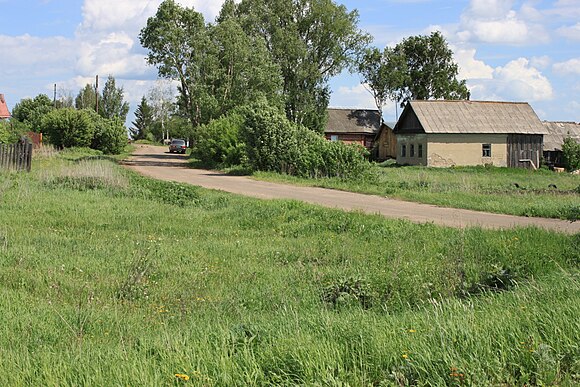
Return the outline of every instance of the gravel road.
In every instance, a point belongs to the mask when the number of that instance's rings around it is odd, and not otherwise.
[[[483,228],[502,229],[517,227],[535,226],[550,230],[571,234],[580,233],[580,222],[574,223],[553,219],[521,217],[460,209],[446,208],[430,205],[396,200],[377,196],[352,193],[329,189],[297,186],[259,181],[246,177],[226,175],[220,172],[187,168],[187,156],[166,153],[168,147],[138,145],[133,156],[124,164],[143,175],[158,179],[180,182],[262,199],[292,199],[332,208],[337,208],[349,211],[360,211],[372,214],[380,214],[388,218],[401,218],[417,223],[431,222],[439,225],[460,228],[478,226]]]

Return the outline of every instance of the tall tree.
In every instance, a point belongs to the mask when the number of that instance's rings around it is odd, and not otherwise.
[[[275,63],[280,67],[283,80],[283,91],[287,118],[315,130],[322,130],[330,95],[328,83],[330,79],[352,64],[354,59],[370,41],[370,36],[358,29],[358,14],[357,10],[349,12],[344,5],[337,5],[333,0],[272,0],[266,2],[262,0],[243,0],[239,5],[237,13],[242,19],[244,27],[250,34],[262,36]]]
[[[466,85],[466,80],[457,80],[458,66],[453,59],[453,53],[449,48],[446,41],[440,32],[435,32],[428,36],[415,36],[407,38],[393,48],[386,48],[382,54],[378,49],[369,49],[361,58],[358,65],[363,80],[370,88],[378,107],[384,105],[388,99],[398,101],[403,107],[409,100],[416,99],[422,100],[435,99],[469,99],[470,93]]]
[[[168,80],[158,79],[154,87],[149,90],[148,97],[149,106],[151,107],[154,122],[153,129],[154,137],[160,140],[165,138],[166,129],[165,131],[166,124],[169,120],[175,109],[174,101],[175,99],[175,88],[171,86],[171,81]]]
[[[130,129],[131,133],[133,139],[138,140],[147,138],[149,133],[151,133],[151,127],[153,123],[153,109],[148,103],[146,98],[142,97],[141,101],[137,108],[135,112],[135,121],[133,121],[133,128]]]
[[[13,107],[12,118],[18,121],[26,126],[26,130],[38,132],[41,128],[41,122],[43,117],[54,109],[54,103],[46,94],[40,94],[33,99],[27,98],[23,99]]]
[[[75,107],[80,110],[83,109],[89,109],[95,111],[96,107],[96,102],[97,96],[96,91],[94,85],[86,84],[84,88],[80,90],[78,94],[75,99]]]
[[[129,109],[129,104],[123,100],[124,96],[124,92],[123,87],[117,88],[115,78],[111,75],[109,75],[102,92],[102,96],[99,103],[99,113],[103,118],[114,119],[118,118],[121,122],[125,122]]]
[[[141,45],[149,50],[147,60],[149,64],[157,66],[159,75],[165,78],[179,80],[179,105],[189,119],[193,126],[197,126],[207,120],[212,110],[217,104],[210,92],[213,70],[217,67],[211,59],[213,55],[208,55],[208,51],[213,49],[204,20],[203,15],[191,8],[183,8],[172,0],[164,0],[160,5],[155,16],[148,19],[146,27],[141,30],[140,35]]]

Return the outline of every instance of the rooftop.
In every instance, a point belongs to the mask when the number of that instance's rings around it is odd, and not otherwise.
[[[330,133],[365,133],[374,134],[379,131],[381,119],[378,110],[364,109],[356,109],[328,108],[328,120],[325,132]]]

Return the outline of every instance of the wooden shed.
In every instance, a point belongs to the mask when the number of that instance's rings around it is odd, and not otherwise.
[[[444,100],[440,101],[412,101],[407,104],[394,130],[397,138],[397,160],[398,164],[421,165],[443,167],[466,165],[483,165],[487,164],[506,167],[538,167],[542,156],[543,136],[549,133],[529,104],[520,102],[458,101]]]
[[[328,108],[328,120],[325,132],[326,139],[332,141],[342,141],[346,143],[355,143],[366,147],[369,151],[373,149],[375,138],[380,128],[381,119],[378,110],[353,109]]]
[[[376,155],[377,160],[382,161],[389,159],[393,159],[397,157],[397,145],[396,136],[393,130],[396,124],[395,122],[384,122],[381,126],[379,131],[375,139],[375,143]]]
[[[562,146],[565,139],[569,137],[580,143],[580,123],[570,122],[550,122],[546,121],[542,122],[548,131],[548,134],[544,136],[544,143],[543,154],[545,163],[550,166],[563,167],[563,159]]]

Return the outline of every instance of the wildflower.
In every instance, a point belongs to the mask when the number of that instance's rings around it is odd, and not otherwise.
[[[414,329],[409,329],[408,332],[411,333],[416,333],[416,330]]]
[[[184,381],[189,381],[190,377],[188,375],[184,374],[175,374],[175,377]]]
[[[404,354],[403,353],[402,358],[407,359],[409,358],[408,354]]]

